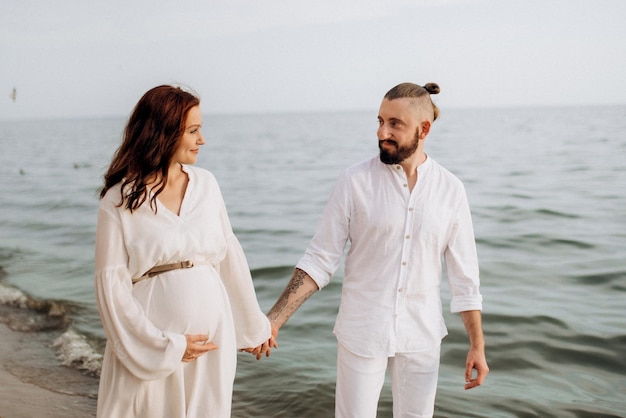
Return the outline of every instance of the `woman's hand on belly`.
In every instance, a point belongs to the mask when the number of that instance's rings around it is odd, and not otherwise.
[[[218,348],[218,346],[208,340],[208,335],[202,334],[194,334],[196,335],[185,334],[187,345],[186,349],[182,358],[182,362],[191,362],[210,351],[214,350]]]

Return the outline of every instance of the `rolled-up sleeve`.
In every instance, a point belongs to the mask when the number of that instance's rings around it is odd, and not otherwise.
[[[464,188],[456,214],[447,248],[444,254],[447,274],[452,297],[450,307],[452,313],[473,310],[482,310],[482,298],[480,291],[479,267],[471,214]]]

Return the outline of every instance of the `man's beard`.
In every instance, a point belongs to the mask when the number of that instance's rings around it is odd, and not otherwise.
[[[418,147],[419,141],[419,131],[416,131],[415,135],[412,142],[407,146],[399,147],[396,141],[392,140],[379,140],[380,160],[385,164],[398,164],[400,163],[414,154]],[[382,142],[393,143],[397,149],[395,151],[393,150],[384,149],[382,146]]]

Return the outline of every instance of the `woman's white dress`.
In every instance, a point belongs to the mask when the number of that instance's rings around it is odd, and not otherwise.
[[[158,202],[156,215],[147,201],[133,213],[117,205],[120,201],[120,185],[111,188],[100,202],[96,238],[95,265],[95,290],[99,311],[107,338],[98,394],[98,417],[115,418],[131,417],[162,418],[230,417],[233,384],[236,366],[237,349],[257,346],[270,337],[270,326],[257,301],[247,261],[240,245],[233,233],[218,184],[211,172],[192,166],[182,166],[190,179],[178,216]],[[186,346],[185,334],[209,334],[209,340],[220,347],[189,363],[181,362]],[[153,266],[178,262],[191,259],[197,265],[192,268],[169,271],[132,285],[132,279],[140,277]]]

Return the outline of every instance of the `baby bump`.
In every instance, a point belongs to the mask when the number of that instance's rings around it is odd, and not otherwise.
[[[232,314],[227,294],[220,278],[215,269],[209,266],[197,266],[190,269],[175,270],[161,274],[136,284],[133,293],[145,310],[146,314],[155,325],[161,329],[181,333],[206,333],[213,336],[222,326],[232,326]]]

